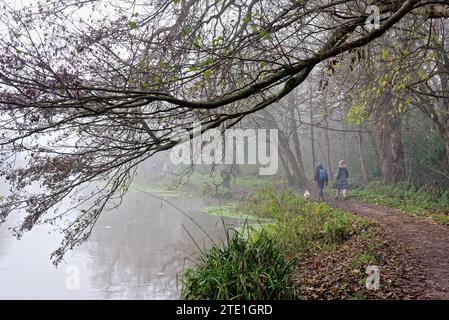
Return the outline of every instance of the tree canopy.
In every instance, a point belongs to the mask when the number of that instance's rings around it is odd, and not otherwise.
[[[55,262],[59,262],[65,252],[87,238],[102,211],[117,205],[132,179],[137,165],[158,152],[169,149],[181,141],[172,138],[179,129],[192,130],[193,119],[202,123],[203,128],[232,127],[246,116],[277,102],[303,83],[317,65],[325,63],[332,71],[334,58],[348,56],[399,26],[405,17],[414,16],[413,29],[434,18],[449,17],[447,1],[407,0],[370,1],[350,0],[329,1],[299,0],[264,1],[248,0],[212,1],[206,0],[78,1],[56,0],[17,5],[13,2],[4,2],[0,19],[0,92],[1,164],[0,174],[11,184],[11,192],[0,205],[0,221],[4,221],[12,212],[24,210],[25,217],[15,230],[18,237],[38,224],[64,221],[64,241],[54,254]],[[61,211],[56,210],[63,200],[71,203]],[[24,158],[25,165],[16,163],[18,158]]]

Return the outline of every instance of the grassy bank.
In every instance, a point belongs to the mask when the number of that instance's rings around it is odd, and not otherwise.
[[[425,188],[418,189],[412,185],[402,183],[385,185],[383,182],[371,182],[365,186],[351,190],[349,195],[364,202],[385,206],[397,208],[409,214],[428,217],[441,224],[449,225],[449,191],[447,191],[432,195],[425,191]]]
[[[371,226],[369,221],[338,209],[333,208],[322,202],[308,202],[291,190],[287,190],[279,193],[269,189],[265,189],[251,195],[247,199],[242,205],[241,208],[250,215],[264,218],[273,219],[276,223],[276,228],[272,227],[267,231],[283,249],[284,253],[288,256],[297,256],[305,253],[332,248],[353,235]]]
[[[239,219],[250,220],[260,220],[260,218],[256,216],[250,215],[245,212],[241,210],[238,203],[226,203],[225,205],[219,206],[204,207],[200,211],[209,215],[221,217],[235,218]]]
[[[231,180],[229,189],[224,189],[221,185],[223,179],[218,174],[202,174],[195,172],[186,177],[169,176],[165,178],[148,180],[139,179],[131,185],[129,191],[144,191],[172,196],[176,196],[180,194],[203,197],[217,197],[230,200],[243,200],[252,191],[268,188],[284,189],[286,184],[285,180],[280,178],[272,177],[239,176]]]
[[[174,190],[170,189],[168,185],[160,184],[148,184],[132,183],[128,190],[130,192],[145,192],[154,194],[159,196],[166,197],[176,197],[180,195],[180,193],[178,190]]]
[[[234,206],[232,210],[241,210],[248,215],[265,219],[270,219],[271,223],[259,224],[250,224],[231,234],[225,243],[213,246],[209,251],[202,252],[196,266],[185,271],[183,275],[183,284],[182,297],[188,299],[288,299],[292,298],[311,299],[349,299],[394,298],[398,296],[392,284],[395,280],[388,280],[388,284],[376,292],[369,292],[365,287],[365,269],[368,264],[381,265],[385,271],[385,278],[397,279],[400,271],[396,264],[398,259],[388,260],[389,244],[385,242],[385,238],[380,232],[378,226],[371,221],[331,207],[323,203],[305,201],[292,190],[279,192],[265,189],[250,196],[238,206]],[[333,275],[338,275],[340,280],[335,283]]]

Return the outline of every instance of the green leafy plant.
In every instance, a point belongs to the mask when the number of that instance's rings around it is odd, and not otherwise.
[[[334,211],[330,216],[325,222],[323,228],[324,226],[325,233],[330,243],[338,243],[348,238],[350,231],[351,225],[349,220],[348,215],[341,211]]]
[[[197,265],[184,271],[182,281],[184,286],[181,292],[181,299],[221,299],[225,300],[244,299],[291,299],[295,298],[294,283],[295,259],[286,260],[280,249],[263,231],[255,241],[250,240],[237,232],[231,238],[228,233],[227,245],[215,245],[206,252],[202,252]]]

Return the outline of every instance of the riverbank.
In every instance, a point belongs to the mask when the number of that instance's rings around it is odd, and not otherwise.
[[[202,174],[194,172],[186,176],[178,176],[174,175],[161,179],[148,179],[150,180],[139,179],[130,186],[129,191],[142,191],[160,194],[168,196],[184,196],[220,199],[226,201],[237,201],[244,200],[251,192],[267,188],[280,189],[286,189],[287,184],[285,179],[278,177],[267,177],[241,176],[231,179],[229,189],[223,188],[221,184],[223,179],[218,174]]]
[[[259,279],[265,277],[264,268],[260,268],[260,274],[254,274],[254,270],[259,270],[252,265],[257,262],[246,263],[241,260],[243,251],[250,257],[260,253],[260,248],[255,249],[253,244],[269,240],[271,252],[280,252],[284,259],[279,271],[273,270],[282,275],[280,280],[285,286],[286,277],[294,282],[294,289],[284,294],[297,299],[387,299],[414,298],[414,291],[406,289],[403,273],[406,260],[402,250],[384,231],[380,226],[370,219],[362,218],[323,203],[305,201],[292,190],[278,192],[273,190],[264,189],[251,195],[233,209],[243,211],[247,215],[273,220],[268,224],[251,224],[246,228],[237,233],[225,243],[201,254],[196,266],[185,271],[183,298],[222,299],[231,299],[249,297],[256,299],[263,299],[267,298],[262,287],[267,284]],[[381,288],[375,290],[366,289],[366,267],[370,265],[376,265],[382,272]],[[210,275],[226,273],[226,289],[221,290],[217,297],[217,290],[209,290],[225,284]],[[246,278],[244,293],[235,288],[230,289],[228,285],[237,284],[242,277]],[[295,266],[285,276],[285,265],[291,261],[295,261]],[[233,245],[236,241],[241,254],[236,254]],[[234,273],[227,270],[220,272],[225,263]],[[270,297],[278,295],[283,296],[278,292],[270,292]],[[201,288],[191,283],[206,284]],[[223,290],[231,294],[223,297]],[[247,270],[247,266],[252,266],[252,270]],[[271,276],[272,280],[276,282],[276,277]],[[279,287],[273,282],[273,288]],[[211,282],[218,282],[212,286]]]
[[[420,279],[426,279],[427,275],[416,261],[416,252],[412,252],[397,236],[394,229],[389,229],[377,221],[377,212],[373,216],[359,217],[360,212],[339,207],[331,198],[327,203],[305,201],[297,191],[291,190],[274,179],[240,178],[233,181],[230,190],[203,184],[201,176],[196,176],[193,183],[177,189],[207,199],[218,199],[218,205],[208,205],[199,211],[206,215],[232,218],[241,220],[240,226],[233,226],[227,241],[201,253],[195,267],[185,270],[183,297],[195,299],[250,299],[280,298],[311,299],[422,299],[426,297],[427,290]],[[434,198],[422,191],[395,185],[389,186],[374,183],[351,191],[349,197],[368,202],[382,203],[408,211],[405,215],[418,215],[423,222],[434,220],[441,224],[445,224],[447,193]],[[265,260],[246,261],[255,255],[283,257],[283,262],[278,264],[281,271],[271,270],[270,281],[275,281],[277,274],[283,275],[279,280],[283,285],[272,288],[292,288],[292,292],[264,292],[266,274],[263,273]],[[377,266],[380,271],[380,288],[376,290],[366,289],[367,266]],[[294,260],[294,266],[286,276],[284,267]],[[255,248],[254,243],[264,243],[269,249],[268,253],[260,246]],[[358,203],[361,207],[366,204],[355,201],[342,201],[341,204]],[[240,290],[242,279],[248,288]],[[208,284],[199,291],[198,283]],[[409,203],[404,200],[406,196],[414,199]],[[252,270],[246,270],[244,266],[253,266]],[[215,283],[208,283],[208,279],[214,279]],[[226,282],[226,287],[216,284]],[[218,296],[215,289],[221,289]],[[239,257],[234,262],[231,257]],[[293,286],[287,285],[291,279]]]

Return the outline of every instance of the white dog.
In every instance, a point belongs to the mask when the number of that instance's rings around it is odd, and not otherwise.
[[[310,197],[310,193],[307,189],[304,193],[304,198],[307,202],[308,201]]]

